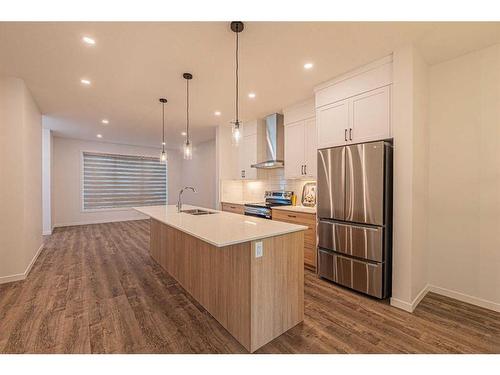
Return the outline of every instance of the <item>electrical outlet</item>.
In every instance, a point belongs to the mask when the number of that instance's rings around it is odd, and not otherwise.
[[[255,258],[258,258],[263,256],[263,242],[261,241],[259,241],[255,243]]]

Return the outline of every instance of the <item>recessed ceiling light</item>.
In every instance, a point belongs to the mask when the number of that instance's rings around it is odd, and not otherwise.
[[[221,114],[221,112],[219,111],[215,111],[214,114],[216,116],[220,116]]]
[[[182,136],[186,136],[188,134],[185,132],[181,132],[181,133]]]
[[[307,69],[308,70],[312,68],[313,67],[313,63],[308,63],[304,64],[304,69]]]
[[[256,94],[252,92],[248,94],[248,97],[252,99],[256,97]]]
[[[82,39],[84,43],[88,44],[89,45],[95,45],[96,42],[95,41],[93,38],[86,36],[85,35]]]
[[[98,138],[102,138],[103,137],[102,134],[97,134],[96,137]]]
[[[87,79],[81,79],[80,82],[84,85],[85,85],[89,86],[91,83],[91,81]]]
[[[109,124],[109,120],[105,119],[103,119],[101,120],[102,124]]]

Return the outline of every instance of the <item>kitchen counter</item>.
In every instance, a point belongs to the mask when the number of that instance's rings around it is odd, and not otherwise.
[[[150,256],[162,267],[234,337],[251,353],[304,320],[304,240],[305,226],[256,218],[228,212],[217,211],[213,214],[195,216],[187,213],[178,213],[175,205],[134,208],[140,212],[150,217]],[[198,207],[183,205],[184,210]]]
[[[198,208],[218,213],[199,216],[183,213],[178,213],[176,205],[167,205],[165,206],[155,206],[137,207],[135,210],[163,223],[217,247],[222,247],[235,244],[306,230],[305,226],[263,219],[250,216],[246,216],[188,205],[183,205],[183,210]]]
[[[297,206],[276,206],[271,208],[274,210],[280,210],[296,212],[307,213],[312,214],[316,214],[316,207],[310,207],[295,205]]]

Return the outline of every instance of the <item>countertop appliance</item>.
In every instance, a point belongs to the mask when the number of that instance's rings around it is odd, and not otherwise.
[[[319,222],[318,227],[318,275],[342,285],[381,299],[389,297],[391,293],[392,233],[392,144],[388,141],[380,141],[318,150],[317,213]]]
[[[293,191],[265,191],[265,201],[258,203],[251,203],[245,204],[244,215],[259,217],[268,219],[272,219],[272,207],[279,206],[287,206],[292,204]]]
[[[309,183],[304,184],[302,194],[301,204],[306,207],[314,207],[316,204],[316,183],[311,182]]]
[[[284,168],[284,118],[282,114],[275,113],[265,117],[265,138],[261,137],[256,141],[261,143],[261,147],[257,147],[260,149],[265,149],[265,155],[263,155],[263,159],[258,161],[258,163],[251,165],[251,167],[265,169]]]

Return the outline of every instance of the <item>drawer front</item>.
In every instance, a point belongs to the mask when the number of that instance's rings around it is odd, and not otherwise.
[[[277,210],[272,210],[272,215],[273,219],[292,223],[296,224],[305,225],[309,226],[310,228],[315,227],[316,221],[316,215],[314,214],[303,213],[281,210]]]
[[[222,211],[235,213],[244,215],[244,206],[242,205],[226,203],[222,203]]]
[[[353,256],[379,262],[383,261],[383,228],[348,225],[337,223],[324,221],[320,221],[318,226],[319,236],[319,246],[323,248]]]
[[[330,280],[342,285],[378,298],[383,298],[383,263],[369,263],[345,257],[319,249],[319,267],[318,272],[319,276]]]

